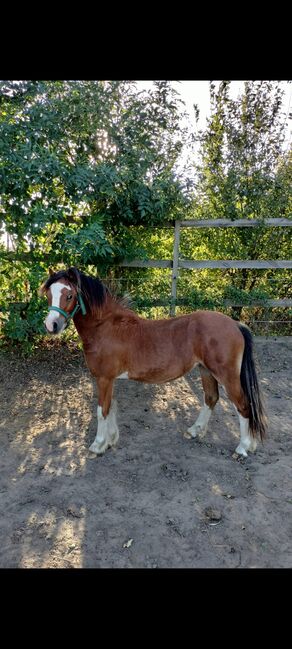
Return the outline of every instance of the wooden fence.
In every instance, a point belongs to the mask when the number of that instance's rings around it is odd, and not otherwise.
[[[154,227],[167,228],[174,228],[173,260],[158,260],[154,259],[125,261],[118,265],[122,267],[137,268],[146,267],[172,269],[170,300],[153,300],[152,304],[156,306],[166,306],[171,302],[170,315],[175,315],[175,310],[177,305],[187,304],[187,300],[183,298],[177,298],[177,281],[180,269],[253,269],[287,269],[292,268],[292,260],[208,260],[180,259],[179,254],[181,228],[221,228],[264,227],[292,227],[292,219],[280,218],[268,218],[263,220],[249,219],[232,220],[228,219],[206,220],[178,220],[166,223]],[[239,307],[243,306],[247,308],[257,306],[262,306],[271,308],[282,307],[292,307],[292,299],[251,300],[248,304],[236,303],[226,299],[223,303],[227,306]],[[21,260],[33,260],[34,255],[33,251],[19,253],[7,250],[0,255],[12,261]]]
[[[216,269],[224,269],[228,268],[241,269],[267,269],[292,268],[292,260],[198,260],[190,259],[188,260],[179,258],[180,235],[181,228],[219,228],[226,227],[230,228],[253,227],[292,227],[292,219],[278,218],[259,220],[241,219],[232,221],[228,219],[208,220],[177,220],[173,223],[164,224],[162,227],[174,227],[174,233],[173,256],[172,260],[139,260],[125,261],[119,265],[124,267],[137,268],[149,267],[158,268],[167,268],[172,269],[171,296],[171,305],[170,314],[174,316],[177,303],[177,281],[180,268],[187,269],[201,269],[205,268]],[[253,301],[252,304],[232,304],[228,301],[229,306],[248,306],[288,307],[292,306],[292,299],[282,299],[280,300],[264,300]],[[183,302],[179,300],[180,305]]]

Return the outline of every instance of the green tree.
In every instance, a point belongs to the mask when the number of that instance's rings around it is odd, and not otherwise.
[[[285,119],[282,110],[283,90],[280,83],[267,81],[245,82],[243,94],[236,99],[230,98],[230,81],[222,81],[217,89],[214,83],[210,82],[210,90],[212,111],[205,132],[201,134],[200,162],[197,167],[198,177],[197,190],[192,210],[192,218],[259,219],[278,217],[291,218],[291,151],[283,153]],[[263,228],[257,229],[253,228],[219,229],[200,231],[182,237],[183,250],[189,255],[221,259],[266,259],[289,258],[291,254],[291,237],[285,228]],[[270,285],[271,271],[251,270],[234,271],[229,269],[220,275],[221,288],[226,286],[226,296],[243,297],[242,292],[260,289],[268,296],[272,291],[284,296],[288,278],[287,270],[273,273],[274,282]]]
[[[30,330],[20,310],[12,317],[9,303],[32,300],[31,309],[39,312],[40,304],[36,296],[37,283],[41,281],[49,266],[75,264],[85,269],[90,265],[103,272],[121,259],[147,254],[143,242],[139,245],[130,226],[140,224],[151,225],[176,218],[185,207],[187,200],[174,168],[187,137],[186,129],[181,127],[182,103],[169,82],[156,82],[151,92],[138,92],[134,81],[36,81],[0,82],[0,227],[11,235],[14,242],[14,255],[19,261],[11,264],[4,247],[0,245],[1,273],[0,285],[1,293],[0,307],[5,320],[4,332],[12,338],[15,330],[17,340],[32,338],[37,325]],[[30,312],[30,322],[35,321]]]
[[[8,232],[15,236],[16,250],[27,249],[29,245],[37,251],[50,253],[54,261],[71,261],[77,254],[81,263],[112,261],[131,252],[127,244],[125,249],[118,242],[118,234],[124,245],[123,227],[140,223],[153,224],[176,216],[186,203],[179,181],[175,179],[173,169],[186,137],[180,126],[180,101],[168,82],[157,82],[149,93],[137,93],[134,82],[70,81],[29,81],[17,83],[1,82],[0,87],[0,175],[1,191],[0,216]]]

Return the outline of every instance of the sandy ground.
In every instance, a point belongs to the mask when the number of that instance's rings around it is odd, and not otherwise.
[[[239,436],[238,420],[233,407],[222,391],[205,440],[188,440],[183,435],[195,419],[203,396],[198,370],[177,381],[162,385],[146,385],[124,380],[115,383],[120,437],[117,448],[98,458],[91,459],[88,447],[95,437],[97,396],[94,383],[84,363],[82,352],[69,350],[56,342],[26,361],[11,353],[0,354],[1,463],[0,480],[0,567],[37,568],[263,568],[292,567],[292,489],[291,360],[292,338],[257,338],[256,348],[261,370],[260,377],[269,415],[269,435],[264,445],[260,444],[255,455],[240,459],[233,455]]]

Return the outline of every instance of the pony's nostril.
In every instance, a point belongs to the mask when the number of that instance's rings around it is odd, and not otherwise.
[[[53,325],[53,332],[56,333],[58,328],[58,326],[56,322],[54,322]]]

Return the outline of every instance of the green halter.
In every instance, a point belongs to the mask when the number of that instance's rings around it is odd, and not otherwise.
[[[60,308],[55,306],[51,306],[47,308],[50,312],[51,310],[58,311],[65,319],[67,321],[71,320],[78,311],[80,309],[81,309],[82,315],[86,315],[86,310],[84,302],[82,297],[80,293],[77,293],[77,303],[75,307],[72,312],[68,313]]]

